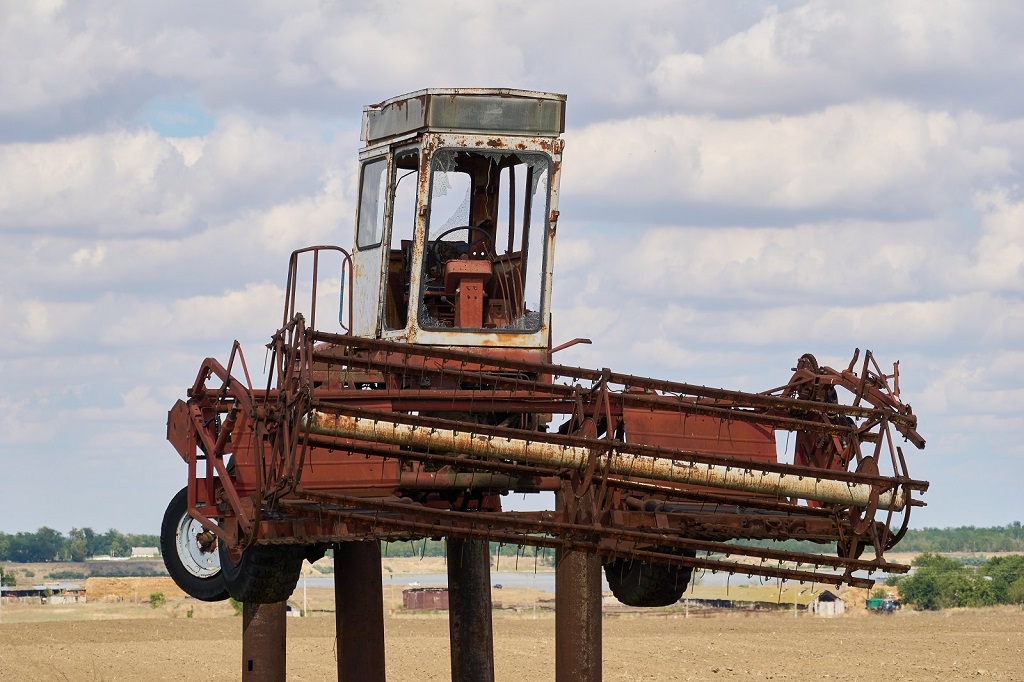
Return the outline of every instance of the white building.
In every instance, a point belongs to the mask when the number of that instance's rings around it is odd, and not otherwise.
[[[840,597],[828,590],[823,590],[811,601],[807,605],[808,612],[823,617],[831,617],[843,615],[845,612],[845,603]]]

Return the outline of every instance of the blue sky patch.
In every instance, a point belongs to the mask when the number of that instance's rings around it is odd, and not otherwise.
[[[164,137],[192,137],[206,135],[213,130],[215,123],[214,117],[196,101],[188,98],[177,99],[158,97],[151,101],[143,114],[143,119],[151,128]]]

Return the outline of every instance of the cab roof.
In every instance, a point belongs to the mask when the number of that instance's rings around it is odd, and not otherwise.
[[[364,107],[361,139],[368,145],[414,133],[430,132],[511,135],[542,137],[557,137],[564,131],[566,95],[561,94],[512,89],[441,88],[420,90]]]

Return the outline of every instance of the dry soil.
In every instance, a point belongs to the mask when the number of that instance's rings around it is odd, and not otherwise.
[[[963,679],[1024,680],[1024,612],[1019,607],[927,613],[904,611],[892,616],[851,615],[830,620],[787,614],[734,614],[684,618],[680,613],[652,612],[642,615],[604,616],[604,680],[954,680]],[[145,619],[125,619],[146,613],[147,606],[104,604],[95,607],[137,609],[109,620],[0,623],[0,681],[53,680],[72,682],[127,680],[239,680],[241,619],[220,611],[184,618],[184,604],[169,604]],[[447,619],[443,614],[414,615],[396,613],[385,619],[389,681],[449,680]],[[533,612],[496,611],[494,625],[497,680],[553,680],[554,616],[548,611],[538,610],[535,618]],[[325,614],[302,619],[288,619],[288,680],[332,680],[335,671],[333,617]]]

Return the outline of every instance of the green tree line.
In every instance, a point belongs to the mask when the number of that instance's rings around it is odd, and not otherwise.
[[[910,576],[891,576],[886,583],[896,586],[902,601],[921,609],[934,610],[946,608],[988,606],[999,604],[1024,604],[1024,555],[1012,555],[992,558],[977,566],[969,566],[956,559],[931,553],[918,555],[911,563],[916,568]]]
[[[80,561],[96,555],[129,556],[132,546],[158,546],[159,536],[147,534],[124,534],[114,529],[99,534],[91,528],[74,528],[65,535],[49,527],[41,527],[36,532],[0,533],[0,561],[22,562]],[[982,528],[971,526],[941,529],[935,528],[909,530],[898,547],[899,551],[923,553],[962,552],[1024,552],[1024,524],[1016,522],[1004,526]],[[381,547],[387,556],[445,556],[444,541],[428,541],[385,543]],[[500,551],[502,559],[519,557],[532,559],[536,554],[542,561],[553,561],[553,550],[491,543],[492,555]],[[810,548],[820,552],[822,547],[796,541],[783,542],[783,548],[794,549]],[[778,544],[768,541],[757,541],[748,543],[779,548]]]
[[[985,553],[1006,552],[1024,552],[1024,526],[1019,522],[1014,522],[1006,526],[984,527],[967,526],[954,528],[929,528],[908,530],[905,536],[893,551],[917,553],[942,553],[965,552]],[[826,545],[797,540],[778,542],[770,540],[737,540],[737,544],[796,551],[822,552],[834,547],[834,543]]]
[[[1019,522],[1014,522],[1006,526],[983,527],[966,526],[954,528],[927,528],[909,531],[897,547],[897,551],[923,553],[952,552],[1024,552],[1024,526]]]
[[[20,532],[13,534],[0,533],[0,561],[26,562],[79,561],[98,555],[108,555],[118,557],[128,557],[133,546],[159,546],[159,536],[147,534],[124,534],[112,528],[104,533],[98,533],[91,528],[74,528],[65,535],[56,530],[43,526],[35,532]]]

